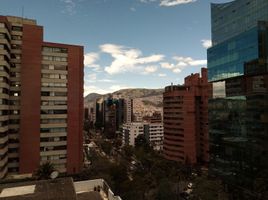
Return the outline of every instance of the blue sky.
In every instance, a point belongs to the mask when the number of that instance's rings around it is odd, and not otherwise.
[[[85,85],[85,94],[92,92],[104,93],[113,91],[124,88],[161,88],[173,82],[174,84],[183,83],[184,77],[192,73],[199,72],[201,67],[206,66],[206,49],[209,45],[211,36],[210,31],[210,3],[229,2],[226,0],[45,0],[1,0],[0,5],[0,15],[9,15],[22,16],[22,10],[24,10],[24,17],[36,19],[39,25],[44,26],[44,38],[46,41],[84,45],[85,61],[84,79]]]

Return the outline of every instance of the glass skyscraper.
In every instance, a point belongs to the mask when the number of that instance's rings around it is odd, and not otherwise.
[[[226,185],[231,195],[229,199],[268,199],[268,87],[268,0],[237,0],[231,2],[211,5],[212,19],[212,46],[208,51],[208,76],[209,80],[213,85],[213,98],[209,100],[209,124],[210,146],[210,174],[220,176]]]

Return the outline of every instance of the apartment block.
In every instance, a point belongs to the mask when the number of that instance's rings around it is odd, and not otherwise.
[[[52,162],[59,171],[65,173],[75,173],[81,170],[83,161],[82,146],[83,139],[82,135],[83,111],[83,47],[79,46],[53,43],[43,41],[43,27],[38,25],[35,20],[9,16],[0,16],[0,103],[0,173],[1,179],[7,175],[17,174],[32,173],[43,163],[48,161]]]
[[[126,98],[125,100],[124,98],[124,123],[131,123],[133,120],[133,99]]]
[[[164,131],[163,127],[163,123],[157,123],[153,122],[155,123],[149,123],[144,125],[144,134],[146,139],[149,143],[152,148],[157,151],[162,151],[163,147]]]
[[[122,139],[122,144],[125,145],[135,146],[135,140],[139,135],[143,135],[144,133],[144,123],[134,122],[132,123],[123,124]]]
[[[209,144],[208,137],[208,98],[211,90],[211,86],[208,82],[207,77],[207,69],[202,68],[201,75],[197,73],[186,77],[184,85],[175,85],[167,86],[163,95],[163,107],[164,117],[163,121],[164,127],[164,142],[163,147],[164,157],[167,159],[190,164],[194,164],[198,162],[203,163],[208,163],[208,149]]]
[[[157,151],[161,151],[163,147],[163,124],[161,123],[151,123],[137,122],[133,122],[131,123],[123,124],[122,139],[122,144],[125,145],[135,146],[135,139],[140,135],[144,135],[146,140],[151,147],[155,150]]]

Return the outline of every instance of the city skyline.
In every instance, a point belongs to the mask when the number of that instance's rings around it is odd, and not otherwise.
[[[83,45],[85,49],[85,76],[84,95],[92,92],[103,93],[111,92],[125,88],[162,88],[170,83],[179,84],[183,83],[184,77],[189,74],[199,72],[201,67],[206,67],[206,49],[210,44],[210,3],[214,3],[229,2],[225,0],[191,0],[187,1],[175,0],[135,0],[129,1],[107,0],[94,0],[90,1],[82,0],[58,0],[50,4],[40,1],[34,1],[30,0],[22,1],[14,0],[10,1],[4,0],[1,3],[0,13],[7,15],[14,15],[37,19],[37,22],[47,27],[44,36],[45,40]]]

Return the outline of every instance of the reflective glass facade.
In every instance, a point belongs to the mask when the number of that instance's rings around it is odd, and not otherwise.
[[[211,4],[211,11],[212,21],[211,19],[212,27],[212,38],[213,46],[231,38],[235,36],[245,32],[255,27],[258,21],[268,21],[268,0],[237,0],[228,3],[216,4]]]
[[[258,58],[259,53],[258,46],[258,26],[250,30],[232,38],[224,42],[210,48],[207,53],[208,61],[208,67],[209,71],[208,73],[209,81],[213,81],[220,80],[237,76],[244,74],[244,63]]]
[[[213,85],[213,98],[209,100],[209,119],[210,161],[209,170],[210,174],[221,178],[226,185],[230,195],[230,199],[248,200],[257,199],[261,200],[268,199],[268,91],[268,0],[237,0],[230,3],[222,4],[212,4],[212,35],[213,45],[208,51],[208,76]]]

